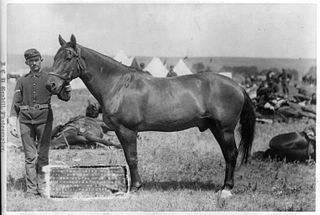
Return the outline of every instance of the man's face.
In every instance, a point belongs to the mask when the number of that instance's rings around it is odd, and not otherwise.
[[[31,71],[38,72],[41,68],[41,61],[42,61],[40,56],[36,56],[36,57],[31,58],[26,61],[26,64],[30,67]]]

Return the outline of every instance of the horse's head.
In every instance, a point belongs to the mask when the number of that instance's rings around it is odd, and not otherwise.
[[[54,94],[59,94],[63,87],[68,84],[72,80],[80,76],[85,69],[85,65],[84,61],[81,56],[81,48],[77,45],[75,36],[73,34],[71,37],[70,42],[67,43],[59,34],[59,42],[61,46],[57,52],[54,58],[53,71],[49,73],[50,76],[47,82],[46,86],[48,90]]]

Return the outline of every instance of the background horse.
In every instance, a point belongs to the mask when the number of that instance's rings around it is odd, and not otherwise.
[[[135,191],[141,187],[141,181],[137,166],[137,133],[143,131],[158,131],[167,132],[178,131],[197,126],[201,132],[210,129],[220,146],[226,163],[224,184],[221,193],[222,197],[231,196],[231,190],[234,185],[234,173],[238,152],[234,136],[235,127],[240,120],[241,127],[241,140],[238,148],[242,154],[242,163],[246,162],[250,153],[254,135],[255,121],[254,107],[246,92],[237,83],[230,79],[214,73],[205,73],[167,78],[156,78],[146,74],[137,69],[125,66],[109,57],[77,44],[74,34],[68,43],[59,35],[59,41],[61,46],[54,57],[53,71],[47,83],[47,88],[54,94],[58,94],[64,83],[70,81],[75,78],[80,77],[88,89],[101,105],[104,121],[109,128],[115,132],[123,148],[126,160],[130,169],[131,183],[130,190]]]
[[[52,132],[51,143],[51,148],[54,149],[77,147],[94,146],[100,145],[98,146],[108,147],[112,146],[118,149],[123,148],[119,145],[115,144],[104,138],[104,134],[106,134],[110,129],[101,121],[97,119],[99,112],[99,105],[93,104],[88,101],[88,105],[86,109],[86,114],[73,117],[66,123],[55,127]]]

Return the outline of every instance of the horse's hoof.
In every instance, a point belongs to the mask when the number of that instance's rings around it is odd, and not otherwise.
[[[138,191],[142,186],[142,184],[140,183],[136,183],[136,184],[131,186],[130,188],[130,192],[134,193]]]
[[[224,190],[219,191],[219,194],[218,194],[220,198],[226,199],[227,198],[228,198],[232,196],[232,194],[230,190],[222,189]]]
[[[134,187],[136,186],[132,187],[131,186],[130,191],[131,193],[135,193],[139,191],[138,190],[141,188],[139,187]]]

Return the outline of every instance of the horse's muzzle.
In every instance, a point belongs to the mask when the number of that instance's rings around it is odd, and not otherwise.
[[[56,92],[56,86],[55,82],[51,81],[49,81],[46,83],[46,87],[49,92],[54,93]]]
[[[60,89],[61,89],[62,85],[62,84],[56,81],[55,79],[49,78],[46,84],[46,86],[47,90],[53,94],[54,95],[58,94]]]

